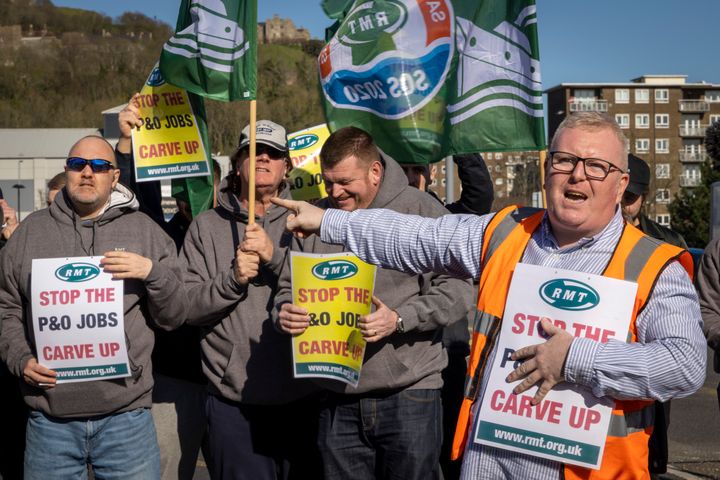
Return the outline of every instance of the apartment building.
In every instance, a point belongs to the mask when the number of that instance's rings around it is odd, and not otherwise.
[[[660,223],[669,226],[671,220],[667,206],[681,187],[695,187],[701,184],[701,165],[708,158],[704,146],[704,138],[707,127],[715,121],[720,121],[720,84],[702,83],[688,83],[686,75],[646,75],[625,83],[564,83],[546,90],[548,113],[548,133],[550,139],[560,123],[568,114],[583,111],[594,111],[605,112],[613,116],[624,131],[630,142],[630,151],[646,161],[650,165],[652,174],[650,190],[646,204],[646,213]]]

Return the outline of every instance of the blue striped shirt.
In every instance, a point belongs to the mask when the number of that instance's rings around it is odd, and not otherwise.
[[[654,399],[662,401],[692,394],[703,384],[705,376],[706,350],[697,296],[689,277],[679,263],[673,262],[661,274],[646,306],[636,320],[638,343],[625,343],[613,340],[603,344],[587,338],[574,338],[568,353],[564,373],[566,381],[586,386],[598,397],[607,396],[616,399]],[[324,242],[343,244],[367,262],[404,271],[419,273],[431,271],[476,279],[480,278],[480,260],[484,231],[492,216],[452,215],[430,219],[378,209],[349,211],[327,210],[322,220],[321,237]],[[619,210],[602,232],[591,238],[584,238],[574,244],[560,248],[552,233],[547,215],[533,235],[522,258],[522,263],[600,274],[604,271],[622,234],[623,220]],[[562,463],[472,443],[470,435],[463,462],[462,478],[562,478]],[[478,400],[482,398],[487,383],[485,377]],[[482,402],[476,400],[474,410]],[[495,352],[488,361],[492,364]]]

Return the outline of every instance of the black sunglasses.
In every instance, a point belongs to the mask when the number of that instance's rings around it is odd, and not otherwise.
[[[66,165],[69,170],[77,172],[82,172],[88,164],[94,173],[105,173],[115,168],[115,166],[109,161],[102,159],[85,159],[81,157],[71,157],[66,160]]]

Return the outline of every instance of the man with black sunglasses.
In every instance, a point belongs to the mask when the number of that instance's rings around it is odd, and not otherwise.
[[[687,251],[648,237],[624,221],[619,205],[628,182],[628,141],[612,117],[592,111],[569,115],[559,126],[551,143],[544,182],[548,208],[544,210],[514,206],[486,216],[447,216],[429,219],[382,210],[359,210],[351,213],[338,210],[323,210],[302,202],[273,200],[293,211],[287,227],[302,236],[319,233],[323,241],[346,246],[367,262],[414,273],[433,271],[480,279],[478,310],[466,382],[466,389],[452,451],[456,458],[465,450],[461,479],[544,478],[648,478],[648,440],[653,427],[654,400],[663,401],[692,394],[705,382],[706,350],[697,295],[691,282],[692,258]],[[513,398],[537,385],[537,391],[528,400],[528,410],[546,408],[545,395],[562,382],[585,388],[597,397],[615,402],[598,471],[550,459],[487,446],[476,441],[480,427],[477,416],[498,351],[495,339],[501,325],[514,268],[519,262],[621,279],[638,284],[625,342],[573,335],[545,317],[538,322],[546,340],[516,350],[508,360],[519,362],[504,381],[513,383]]]
[[[20,378],[25,401],[30,408],[25,459],[25,479],[80,478],[86,474],[87,464],[91,464],[98,478],[154,479],[159,477],[159,453],[150,411],[153,381],[150,355],[154,339],[150,322],[168,330],[183,323],[186,303],[174,242],[149,218],[138,211],[134,193],[119,183],[113,148],[101,137],[90,136],[81,139],[71,148],[66,163],[67,184],[48,208],[35,212],[22,222],[4,249],[0,277],[0,310],[4,314],[0,336],[0,355],[12,373]],[[100,265],[115,278],[124,281],[123,320],[131,376],[118,379],[56,384],[57,373],[38,362],[30,310],[30,277],[33,258],[101,256]]]

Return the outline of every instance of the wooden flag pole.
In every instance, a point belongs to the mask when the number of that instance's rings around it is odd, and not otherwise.
[[[545,149],[540,151],[539,150],[540,172],[540,187],[542,198],[542,207],[547,208],[546,195],[544,187],[545,175],[545,164],[547,156],[547,150]]]
[[[248,217],[248,224],[251,225],[255,223],[255,198],[256,150],[256,100],[251,100],[250,103],[249,139],[249,166]]]

